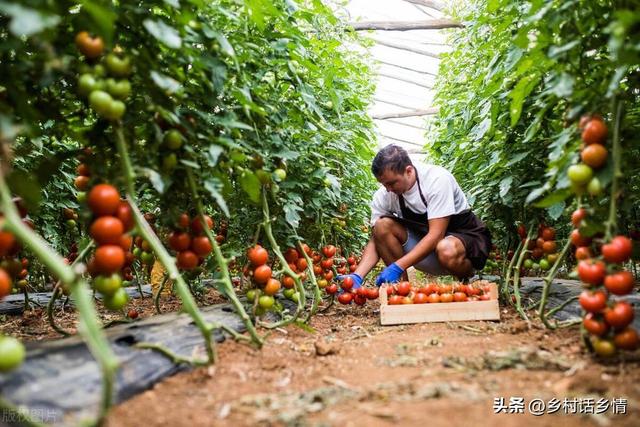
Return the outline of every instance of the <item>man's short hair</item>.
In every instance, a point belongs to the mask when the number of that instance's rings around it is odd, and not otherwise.
[[[374,176],[379,177],[383,174],[385,170],[389,170],[395,173],[403,174],[407,166],[412,165],[412,163],[406,150],[396,145],[392,144],[385,147],[378,152],[373,161],[371,169]]]

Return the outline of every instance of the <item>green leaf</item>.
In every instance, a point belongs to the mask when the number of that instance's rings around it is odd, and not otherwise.
[[[509,176],[505,178],[500,182],[500,197],[504,197],[509,191],[511,189],[511,185],[513,180],[513,176]]]
[[[285,218],[288,223],[295,229],[297,229],[299,225],[300,220],[300,216],[297,212],[303,210],[297,205],[292,203],[288,203],[284,205],[283,209],[285,213]]]
[[[89,15],[89,19],[95,23],[99,33],[104,36],[107,43],[111,43],[115,26],[117,15],[113,10],[94,1],[83,0],[82,2],[83,10]]]
[[[227,217],[230,217],[229,209],[223,196],[222,195],[222,191],[223,185],[218,179],[214,178],[209,178],[204,183],[205,188],[216,202],[220,208]]]
[[[143,168],[142,170],[143,174],[147,177],[156,191],[161,194],[165,191],[167,184],[159,173],[152,169],[148,168]]]
[[[563,189],[554,192],[548,195],[541,200],[532,205],[539,208],[546,208],[551,207],[567,199],[573,193],[568,189]]]
[[[513,127],[519,121],[524,101],[537,84],[540,78],[538,75],[530,75],[521,79],[509,96],[513,99],[510,105],[511,126]]]
[[[566,207],[566,204],[564,200],[553,205],[547,209],[547,211],[549,215],[553,220],[557,220],[560,218],[564,211]]]
[[[14,35],[18,37],[25,36],[29,37],[42,31],[47,28],[56,26],[60,21],[60,17],[53,15],[46,15],[34,9],[28,8],[18,4],[0,1],[0,12],[12,18],[9,24],[9,31]]]
[[[248,170],[242,172],[239,178],[239,181],[242,189],[246,192],[250,199],[255,203],[259,203],[260,197],[261,184],[259,180],[254,173]]]
[[[142,22],[147,31],[159,41],[168,47],[174,49],[179,49],[182,44],[182,40],[177,30],[160,20],[154,21],[147,19]]]
[[[41,188],[35,176],[24,171],[14,170],[7,178],[7,183],[13,192],[22,198],[31,212],[37,210],[41,200]]]
[[[159,87],[164,90],[169,94],[173,94],[181,90],[182,86],[174,79],[168,76],[159,73],[155,71],[151,71],[151,77],[155,84]]]

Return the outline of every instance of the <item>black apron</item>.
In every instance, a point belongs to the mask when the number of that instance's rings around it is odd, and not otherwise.
[[[491,247],[491,236],[489,231],[485,224],[469,209],[450,216],[446,234],[455,236],[461,240],[466,250],[466,256],[471,262],[474,268],[478,270],[483,268],[488,257]],[[402,195],[399,195],[399,203],[402,214],[402,218],[395,215],[383,215],[382,217],[390,218],[401,224],[415,233],[421,238],[425,236],[429,230],[428,219],[428,211],[422,214],[416,213],[408,208]],[[417,170],[414,166],[416,173],[416,180],[420,197],[425,207],[429,208],[422,192]]]

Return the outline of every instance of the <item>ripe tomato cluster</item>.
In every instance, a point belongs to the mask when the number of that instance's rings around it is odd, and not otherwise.
[[[29,264],[28,258],[18,256],[22,248],[14,234],[6,230],[0,230],[0,300],[12,293],[14,282],[17,289],[25,289],[28,284],[28,272],[27,268]],[[27,211],[21,198],[14,198],[14,202],[21,216],[23,223],[33,228],[33,223],[27,216]]]
[[[622,265],[630,259],[633,247],[632,240],[625,236],[619,235],[601,246],[600,251],[601,256],[597,258],[591,254],[591,241],[587,239],[573,241],[586,246],[577,246],[575,251],[588,252],[588,256],[579,260],[577,269],[578,275],[586,288],[579,296],[579,303],[586,313],[583,319],[583,326],[591,335],[591,341],[597,354],[607,357],[615,354],[617,349],[628,350],[634,350],[640,347],[640,339],[636,330],[629,326],[634,318],[634,310],[631,304],[622,298],[615,298],[609,299],[610,295],[621,296],[627,295],[633,291],[635,282],[633,274]],[[578,227],[586,214],[584,209],[574,212],[572,219],[580,218],[580,222],[574,222]]]
[[[353,289],[354,283],[352,277],[344,277],[340,286],[343,292],[337,298],[340,303],[346,305],[350,304],[351,302],[361,306],[366,304],[367,300],[374,300],[379,298],[379,288],[373,288],[361,287],[357,289]],[[334,283],[332,286],[336,286]]]
[[[78,93],[83,97],[87,98],[90,106],[100,117],[112,121],[119,120],[125,113],[126,107],[123,101],[127,99],[131,93],[131,86],[127,77],[131,72],[132,66],[129,58],[116,51],[107,54],[101,63],[96,63],[104,52],[104,43],[100,37],[91,37],[85,30],[76,34],[76,45],[89,64],[97,64],[92,67],[84,63],[77,84]]]
[[[267,263],[269,260],[269,254],[267,250],[257,243],[256,245],[248,249],[247,254],[251,269],[247,271],[256,286],[257,287],[246,292],[247,299],[251,302],[257,301],[259,306],[263,309],[268,310],[274,306],[275,302],[274,295],[279,291],[282,286],[279,280],[272,277],[272,269]]]
[[[201,218],[197,216],[192,219],[186,212],[180,215],[175,228],[168,236],[168,246],[178,254],[176,256],[178,268],[182,270],[193,270],[204,262],[204,259],[212,252],[213,248],[211,241],[205,234],[205,228]],[[215,223],[211,217],[205,216],[206,225],[212,231]]]
[[[486,281],[479,281],[472,284],[450,283],[435,283],[421,284],[404,281],[387,287],[388,305],[411,304],[440,303],[475,301],[482,301],[490,299],[490,284]]]
[[[553,227],[549,227],[541,223],[538,227],[537,239],[530,239],[527,249],[531,252],[525,255],[526,257],[523,266],[526,270],[541,271],[546,271],[550,269],[553,264],[557,261],[559,255],[557,253],[556,231]],[[526,239],[526,231],[522,225],[522,229],[518,228],[518,233],[523,240]]]
[[[570,166],[567,172],[571,185],[572,190],[579,195],[587,192],[593,196],[597,196],[603,193],[603,187],[599,179],[594,176],[594,170],[598,170],[605,166],[608,155],[608,151],[604,145],[606,141],[608,130],[607,126],[601,117],[597,115],[582,117],[580,121],[581,136],[583,143],[580,154],[581,162],[577,164]]]
[[[124,268],[129,268],[125,273],[129,278],[131,273],[130,266],[133,262],[133,255],[130,251],[132,244],[132,238],[127,232],[131,230],[134,224],[131,208],[127,202],[121,199],[118,190],[110,184],[98,184],[91,189],[87,198],[88,205],[93,215],[93,219],[88,232],[97,246],[92,258],[88,261],[88,271],[94,277],[93,288],[102,294],[104,306],[111,310],[118,310],[125,306],[128,301],[128,295],[124,289],[121,274]]]

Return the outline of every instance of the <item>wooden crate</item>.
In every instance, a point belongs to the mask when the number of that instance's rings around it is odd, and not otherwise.
[[[433,322],[458,321],[489,320],[500,320],[500,313],[498,301],[498,292],[496,283],[491,283],[489,295],[491,299],[487,301],[478,301],[424,304],[388,305],[386,288],[386,284],[380,288],[379,298],[380,304],[380,319],[382,325],[392,325],[418,323]]]

